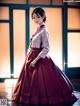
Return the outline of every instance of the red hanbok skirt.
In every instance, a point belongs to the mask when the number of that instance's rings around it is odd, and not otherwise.
[[[53,104],[65,102],[75,102],[77,99],[73,93],[73,89],[74,90],[72,85],[70,81],[66,75],[57,67],[50,57],[46,56],[43,60],[42,58],[38,60],[35,66],[36,67],[30,67],[30,62],[34,59],[35,59],[38,54],[40,53],[41,49],[33,48],[31,48],[30,51],[26,57],[25,61],[23,66],[19,77],[17,82],[12,96],[12,100],[19,103],[34,104]]]

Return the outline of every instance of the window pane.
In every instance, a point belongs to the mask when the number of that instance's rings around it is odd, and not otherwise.
[[[68,10],[68,29],[80,29],[80,9],[76,9],[70,8]]]
[[[9,20],[9,8],[7,7],[0,7],[0,21],[1,19],[5,19]]]
[[[68,33],[68,67],[80,67],[80,33]]]
[[[50,0],[29,0],[29,4],[50,4]]]
[[[25,10],[13,10],[13,20],[14,30],[13,28],[14,33],[13,31],[14,37],[14,76],[17,77],[19,76],[19,72],[20,73],[24,62],[25,56],[25,31],[26,33],[25,28],[25,22],[26,24],[25,19]]]
[[[20,3],[22,4],[23,2],[23,4],[26,3],[27,0],[1,0],[0,3],[17,3],[15,4]]]
[[[0,23],[0,78],[4,78],[7,77],[5,78],[10,77],[10,52],[9,39],[9,24],[7,23]]]
[[[76,2],[76,0],[75,0],[75,2],[67,2],[68,3],[68,5],[76,5],[79,6],[79,3],[80,1],[79,2]],[[78,0],[77,0],[78,1]]]
[[[56,5],[62,5],[63,4],[63,0],[52,0],[53,4]]]
[[[46,24],[48,29],[49,35],[50,48],[50,52],[49,53],[55,63],[62,69],[62,16],[61,9],[59,8],[44,8],[46,12],[47,16],[47,20]],[[36,26],[36,25],[32,20],[30,16],[30,34],[31,36],[34,31]],[[32,7],[30,10],[30,15],[32,13],[33,9]]]

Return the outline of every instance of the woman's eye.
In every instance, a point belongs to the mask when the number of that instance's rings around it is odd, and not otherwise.
[[[40,18],[40,16],[37,16],[37,18]]]

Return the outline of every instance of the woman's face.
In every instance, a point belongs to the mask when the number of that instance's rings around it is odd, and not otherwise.
[[[35,23],[41,25],[39,24],[43,23],[43,17],[41,17],[41,16],[34,13],[33,16],[33,20]]]

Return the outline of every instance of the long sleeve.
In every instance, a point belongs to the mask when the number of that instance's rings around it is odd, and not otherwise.
[[[41,52],[37,55],[41,58],[45,58],[47,54],[49,51],[49,35],[46,29],[44,29],[41,35],[42,40],[41,38],[42,43],[42,47],[41,45],[42,49]]]

